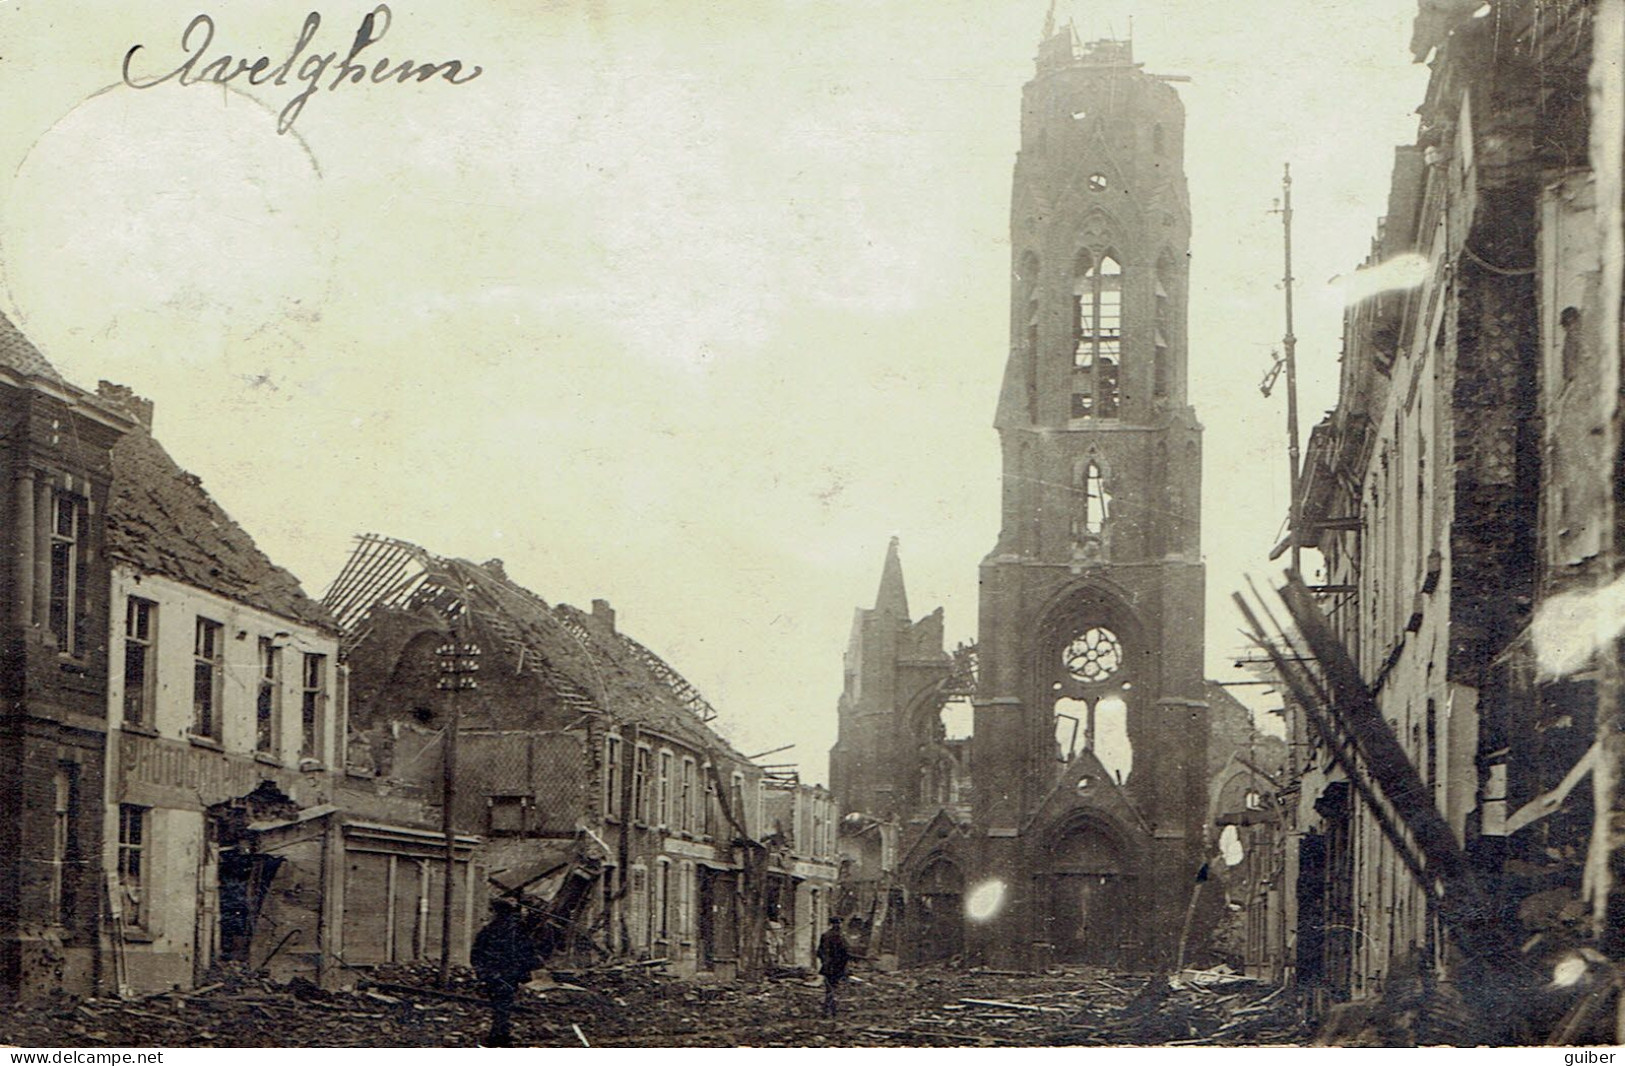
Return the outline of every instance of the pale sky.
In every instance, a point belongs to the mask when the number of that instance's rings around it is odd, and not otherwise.
[[[224,54],[283,63],[313,5],[323,17],[305,55],[347,51],[372,3],[0,0],[0,304],[70,381],[118,380],[155,400],[158,439],[271,554],[319,597],[362,531],[403,537],[442,555],[504,559],[510,575],[551,602],[612,601],[623,629],[664,656],[720,709],[722,729],[746,753],[793,743],[806,780],[824,781],[852,609],[872,605],[888,537],[898,534],[914,614],[945,606],[950,644],[976,635],[977,565],[997,534],[1000,468],[992,415],[1007,349],[1008,217],[1021,85],[1030,78],[1047,0],[657,2],[485,0],[392,3],[388,32],[361,56],[483,67],[468,83],[321,85],[284,136],[276,118],[304,84],[120,86],[124,53],[138,78],[160,77],[184,60],[180,35],[200,9],[214,16],[214,38],[198,67]],[[1303,431],[1334,403],[1341,309],[1326,280],[1359,264],[1384,209],[1394,145],[1412,142],[1426,74],[1406,48],[1416,0],[1059,2],[1083,39],[1129,35],[1149,71],[1186,75],[1187,163],[1194,219],[1190,323],[1191,397],[1206,428],[1203,542],[1208,565],[1208,671],[1219,677],[1240,645],[1229,595],[1248,572],[1269,576],[1286,506],[1284,401],[1257,390],[1283,332],[1278,198],[1282,163],[1293,163]]]

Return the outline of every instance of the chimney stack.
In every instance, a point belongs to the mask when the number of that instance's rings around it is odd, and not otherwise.
[[[136,394],[131,387],[102,380],[98,382],[97,395],[102,399],[118,405],[136,420],[149,435],[152,431],[154,405],[153,402]]]

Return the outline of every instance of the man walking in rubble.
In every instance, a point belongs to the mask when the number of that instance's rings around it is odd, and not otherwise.
[[[816,953],[824,983],[823,1015],[827,1017],[835,1017],[837,1012],[836,987],[846,977],[850,958],[850,952],[841,931],[841,919],[833,915],[829,920],[829,928],[820,939]]]
[[[530,936],[519,921],[519,907],[513,900],[498,898],[491,903],[492,918],[477,934],[471,949],[471,963],[484,988],[492,1010],[490,1030],[485,1047],[512,1047],[511,1019],[514,1002],[519,986],[529,979],[530,972],[540,961]]]

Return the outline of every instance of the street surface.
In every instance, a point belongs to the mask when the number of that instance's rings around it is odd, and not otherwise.
[[[1287,995],[1264,983],[1231,975],[1186,972],[1172,981],[1080,968],[1038,976],[931,968],[888,973],[865,971],[841,989],[839,1017],[821,1018],[822,988],[812,975],[791,974],[729,984],[677,980],[634,965],[575,973],[557,972],[555,983],[522,991],[514,1021],[515,1043],[536,1046],[1015,1046],[1167,1044],[1211,1045],[1304,1044],[1310,1039]],[[96,999],[17,1009],[0,1020],[0,1041],[25,1047],[476,1046],[483,1040],[489,1016],[470,973],[458,972],[449,994],[437,992],[433,967],[400,967],[369,974],[354,990],[329,993],[303,982],[282,986],[244,975],[192,992],[172,992],[125,1001]]]

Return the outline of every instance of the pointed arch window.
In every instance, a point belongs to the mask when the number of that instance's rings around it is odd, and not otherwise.
[[[1073,417],[1114,418],[1118,416],[1120,394],[1122,269],[1112,252],[1103,253],[1098,259],[1086,251],[1079,254],[1074,269],[1073,300],[1074,356]]]
[[[1085,468],[1083,479],[1083,508],[1082,525],[1085,533],[1099,536],[1109,515],[1111,496],[1106,490],[1103,473],[1099,464],[1091,460]]]

